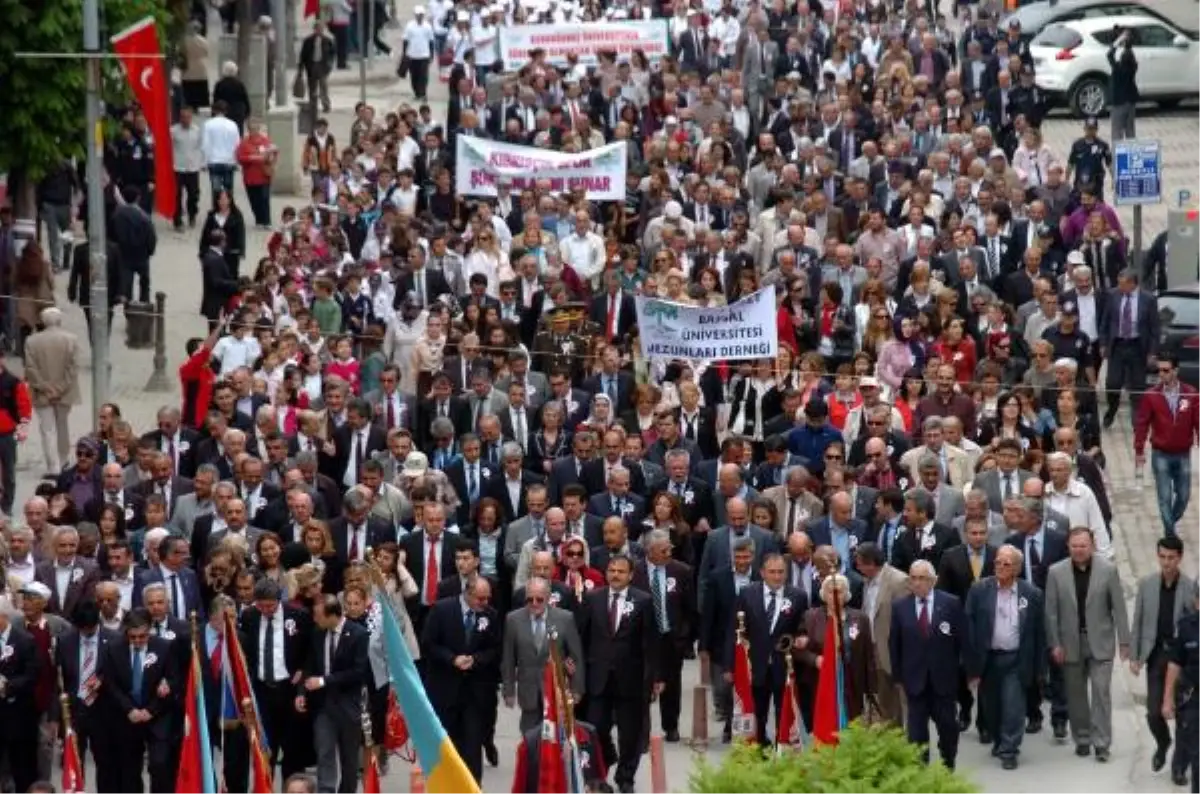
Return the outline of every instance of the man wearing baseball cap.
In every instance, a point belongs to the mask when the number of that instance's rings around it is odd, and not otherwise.
[[[1106,169],[1112,169],[1112,152],[1109,143],[1098,137],[1098,119],[1093,116],[1087,118],[1084,123],[1084,135],[1073,143],[1068,156],[1068,180],[1073,176],[1073,185],[1077,190],[1088,184],[1093,185],[1097,196],[1103,196],[1103,187]]]

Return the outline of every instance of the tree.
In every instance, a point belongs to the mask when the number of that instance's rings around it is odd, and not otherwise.
[[[66,158],[83,158],[86,154],[85,104],[86,82],[84,59],[69,56],[83,51],[82,3],[78,0],[0,0],[0,18],[6,22],[0,29],[0,95],[0,172],[7,172],[16,217],[32,218],[36,216],[35,193],[36,183]],[[186,3],[175,0],[101,0],[101,47],[108,52],[108,38],[149,14],[159,22],[160,39],[167,45],[176,39],[172,34],[186,18]],[[54,57],[20,57],[16,53],[39,53]]]

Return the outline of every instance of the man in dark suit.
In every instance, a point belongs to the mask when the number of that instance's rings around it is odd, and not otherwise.
[[[631,536],[635,538],[642,531],[642,523],[646,513],[646,504],[644,498],[630,491],[631,474],[629,470],[622,465],[609,470],[607,490],[592,496],[588,503],[588,512],[601,518],[616,516],[624,520]]]
[[[968,680],[972,686],[980,687],[979,696],[985,707],[981,708],[981,716],[987,720],[987,736],[993,740],[993,755],[1000,758],[1004,770],[1017,769],[1020,746],[1026,732],[1025,717],[1027,708],[1025,692],[1036,687],[1045,670],[1048,656],[1044,626],[1044,604],[1041,590],[1017,577],[1024,561],[1018,548],[1006,545],[997,551],[995,563],[995,576],[983,580],[970,590],[965,609],[969,643],[965,650],[964,659]]]
[[[635,565],[632,582],[635,589],[650,593],[658,647],[656,653],[659,665],[657,679],[663,682],[664,687],[659,697],[662,728],[666,742],[677,742],[681,739],[678,729],[682,695],[681,677],[683,660],[691,654],[697,608],[692,567],[671,558],[672,544],[670,534],[663,530],[653,530],[640,544],[645,551],[645,559]]]
[[[100,627],[100,611],[94,600],[86,600],[77,605],[71,616],[72,625],[76,629],[60,638],[56,645],[55,665],[61,671],[63,693],[68,696],[73,728],[76,734],[79,756],[86,764],[86,756],[89,746],[96,762],[97,778],[93,783],[98,791],[118,791],[113,775],[120,762],[114,754],[115,749],[98,700],[100,681],[103,675],[100,664],[103,649],[109,643],[119,639],[119,634]]]
[[[589,306],[589,319],[601,329],[605,339],[610,342],[619,342],[624,339],[637,322],[635,301],[632,296],[622,291],[619,273],[613,269],[606,273],[605,280],[606,290],[604,294],[593,297]]]
[[[137,792],[144,791],[142,775],[143,761],[147,756],[153,791],[166,791],[174,788],[174,781],[167,781],[165,772],[173,766],[171,758],[173,754],[169,717],[175,692],[182,691],[180,681],[174,676],[178,668],[171,659],[171,641],[164,638],[151,636],[150,617],[144,609],[134,608],[123,619],[123,636],[103,646],[100,664],[105,676],[100,692],[106,722],[121,755],[113,778],[120,780],[118,790]]]
[[[616,767],[615,782],[620,792],[633,792],[635,778],[640,759],[649,695],[660,695],[664,687],[658,668],[658,634],[651,595],[630,585],[633,573],[633,561],[624,555],[609,559],[606,570],[607,586],[589,591],[577,613],[586,662],[589,719],[600,735],[607,768]],[[618,746],[614,747],[611,736],[614,720],[618,731]]]
[[[151,477],[129,488],[127,493],[135,504],[143,504],[148,497],[156,494],[162,497],[166,503],[168,520],[173,514],[174,507],[179,497],[193,492],[194,488],[190,479],[174,475],[172,459],[168,453],[155,453],[150,464]]]
[[[514,442],[506,442],[502,448],[502,464],[500,476],[491,477],[483,492],[498,501],[504,510],[504,520],[509,523],[527,514],[527,493],[530,486],[543,483],[543,478],[539,475],[529,471],[523,467],[524,454],[520,446]]]
[[[934,589],[936,574],[932,562],[917,559],[908,571],[911,595],[898,599],[893,605],[889,649],[892,670],[905,692],[908,706],[906,731],[910,741],[924,745],[930,740],[929,721],[933,721],[937,729],[939,754],[942,761],[951,770],[955,769],[958,747],[957,694],[959,671],[967,639],[966,626],[961,602],[954,595]]]
[[[101,576],[95,561],[77,556],[80,536],[73,526],[56,528],[53,541],[55,556],[53,560],[44,560],[36,565],[34,579],[47,586],[51,592],[45,611],[59,615],[71,615],[76,605],[88,597]]]
[[[619,429],[610,429],[604,432],[602,440],[603,455],[592,459],[584,466],[583,481],[589,493],[597,495],[606,491],[609,472],[618,467],[623,467],[629,472],[630,490],[637,495],[646,493],[645,476],[635,461],[624,457],[624,446],[625,434]]]
[[[142,592],[147,585],[158,582],[165,585],[169,600],[171,616],[181,620],[189,620],[192,612],[204,615],[199,585],[195,572],[186,565],[189,553],[187,539],[170,535],[159,544],[159,565],[141,570],[135,576],[132,603],[135,607],[142,605]]]
[[[35,703],[35,690],[38,678],[37,665],[37,647],[32,637],[23,629],[13,626],[6,611],[0,609],[0,679],[4,682],[0,689],[0,758],[6,759],[16,790],[27,791],[38,778],[38,761],[39,714]],[[118,788],[113,790],[142,790]]]
[[[282,774],[285,779],[296,773],[303,771],[311,742],[310,724],[307,718],[296,713],[293,707],[295,687],[299,684],[312,646],[314,627],[312,618],[306,610],[282,602],[281,589],[275,581],[264,577],[255,584],[253,608],[245,608],[238,619],[251,682],[260,710],[264,731],[270,738],[271,764],[273,769],[283,751]]]
[[[443,417],[450,419],[455,428],[465,432],[472,425],[469,407],[464,397],[453,395],[453,387],[449,376],[444,371],[434,375],[431,387],[432,398],[422,401],[418,410],[418,425],[415,438],[417,444],[421,449],[432,448],[431,424],[436,418]]]
[[[305,667],[304,681],[296,689],[295,708],[298,712],[311,714],[313,721],[313,742],[316,746],[318,790],[350,794],[356,790],[362,734],[363,689],[370,680],[369,649],[369,632],[362,626],[346,619],[337,596],[327,593],[318,600],[312,615],[319,629],[313,633],[313,640]]]
[[[549,478],[549,495],[552,503],[561,503],[564,487],[577,483],[587,487],[583,472],[593,456],[597,442],[596,435],[588,430],[577,434],[572,438],[573,455],[560,458],[552,463]]]
[[[612,415],[616,416],[633,407],[633,391],[636,385],[632,373],[619,368],[620,354],[616,347],[610,346],[605,349],[601,363],[601,371],[583,381],[582,388],[593,395],[606,394],[611,402]]]
[[[484,494],[487,483],[499,475],[498,469],[481,459],[481,442],[475,434],[463,434],[459,440],[460,456],[453,461],[444,471],[451,485],[458,495],[460,500],[456,523],[461,527],[469,523],[471,512],[474,506]]]
[[[189,478],[194,475],[197,462],[195,458],[195,448],[200,439],[200,435],[196,430],[181,426],[181,417],[179,409],[172,406],[160,408],[157,417],[158,429],[145,434],[140,438],[151,442],[158,451],[167,455],[171,461],[173,469],[179,476]]]
[[[866,521],[852,518],[853,504],[849,494],[841,491],[832,495],[829,500],[829,513],[809,525],[808,534],[814,546],[833,546],[838,553],[842,574],[852,565],[853,549],[861,542],[874,540]]]
[[[454,536],[445,532],[445,508],[439,504],[431,503],[424,506],[421,515],[422,526],[404,537],[400,544],[405,556],[405,564],[418,586],[418,594],[406,600],[406,607],[414,625],[414,629],[419,635],[428,611],[436,602],[438,585],[442,579],[455,573],[455,553],[457,542]]]
[[[454,293],[443,272],[425,269],[426,258],[425,249],[419,245],[409,249],[408,270],[396,281],[396,292],[394,300],[394,308],[400,310],[406,297],[411,293],[415,293],[417,305],[423,308],[431,306],[441,295]]]
[[[371,498],[364,485],[349,489],[343,500],[343,515],[329,522],[329,530],[333,540],[337,556],[345,563],[365,560],[367,547],[376,548],[386,542],[396,542],[396,529],[385,520],[371,515]]]
[[[955,596],[960,602],[965,604],[968,593],[975,583],[993,575],[997,547],[988,543],[989,525],[987,518],[977,517],[965,519],[962,532],[964,542],[947,550],[943,556],[938,571],[937,589]],[[958,726],[960,731],[966,731],[971,725],[971,712],[976,702],[962,670],[960,674],[958,698],[959,706]],[[978,724],[983,731],[986,722],[981,709],[978,713]]]
[[[1105,387],[1107,391],[1107,404],[1103,422],[1106,429],[1113,424],[1119,406],[1122,387],[1129,390],[1131,414],[1136,414],[1140,396],[1146,389],[1148,360],[1156,355],[1160,339],[1160,322],[1157,298],[1150,292],[1139,287],[1140,275],[1130,267],[1119,274],[1116,288],[1105,297],[1107,305],[1103,315],[1107,320],[1099,330],[1105,357],[1108,363]]]
[[[961,543],[959,536],[952,528],[934,523],[933,519],[936,510],[933,497],[924,489],[913,489],[905,494],[903,521],[905,529],[895,541],[892,557],[892,565],[905,573],[916,559],[926,559],[938,568],[943,554],[947,549]]]
[[[485,577],[475,577],[459,596],[440,599],[430,611],[421,634],[421,644],[426,654],[426,686],[432,703],[450,738],[477,782],[482,783],[483,746],[490,733],[489,714],[494,720],[502,646],[502,627],[499,614],[490,605],[493,589]]]
[[[726,666],[725,648],[732,640],[731,635],[735,626],[735,603],[740,592],[751,583],[759,580],[759,576],[753,565],[754,557],[753,541],[747,537],[733,542],[732,566],[709,572],[707,588],[708,596],[704,608],[699,611],[699,626],[698,649],[702,657],[708,656],[710,668],[710,682],[714,695],[714,705],[718,720],[724,721],[723,744],[731,743],[732,691],[730,681],[725,679]]]
[[[733,680],[737,620],[744,620],[744,637],[750,643],[749,656],[756,728],[756,742],[765,747],[768,743],[768,724],[777,725],[786,673],[783,655],[778,649],[780,638],[787,634],[798,639],[804,632],[803,616],[809,605],[807,594],[787,584],[787,565],[782,555],[772,551],[764,557],[760,570],[761,581],[744,586],[735,601],[733,615],[735,622],[729,628],[723,655],[724,679],[731,684]]]
[[[377,424],[372,424],[372,410],[368,402],[360,398],[355,398],[347,406],[347,421],[335,430],[333,437],[336,449],[334,469],[337,481],[347,488],[351,488],[358,484],[361,473],[362,463],[375,453],[387,450],[387,435],[385,430]]]

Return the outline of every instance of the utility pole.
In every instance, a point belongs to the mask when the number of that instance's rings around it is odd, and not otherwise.
[[[101,91],[103,58],[100,43],[99,0],[83,0],[83,27],[86,73],[87,175],[88,243],[91,283],[90,309],[92,318],[91,339],[92,354],[93,416],[99,418],[101,406],[109,399],[109,364],[108,301],[105,208],[103,180],[103,140]]]
[[[288,104],[287,66],[287,37],[292,36],[287,23],[287,2],[283,0],[272,0],[272,13],[275,38],[274,81],[274,104],[276,108],[282,108]],[[266,116],[264,111],[264,122]]]
[[[360,0],[358,4],[359,38],[359,51],[360,59],[359,70],[360,92],[360,101],[366,104],[367,98],[367,54],[370,48],[370,44],[367,39],[368,33],[366,7],[367,3]]]

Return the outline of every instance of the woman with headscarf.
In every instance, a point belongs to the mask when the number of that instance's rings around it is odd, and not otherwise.
[[[576,427],[576,434],[585,431],[591,431],[602,437],[603,433],[615,423],[611,398],[606,393],[598,393],[593,396],[589,416]]]

